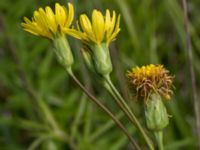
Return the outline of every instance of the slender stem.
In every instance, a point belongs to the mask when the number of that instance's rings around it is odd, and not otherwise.
[[[159,150],[164,150],[163,139],[163,132],[161,131],[156,131],[158,132],[154,132],[155,137],[158,145]]]
[[[95,104],[99,106],[99,108],[101,108],[116,124],[123,132],[128,138],[133,145],[134,145],[137,150],[141,150],[137,143],[136,142],[132,137],[124,126],[112,113],[113,112],[109,112],[111,111],[101,103],[100,100],[99,100],[90,93],[80,82],[73,73],[70,67],[68,70],[67,68],[67,71],[71,77],[76,83],[85,93]]]
[[[191,39],[189,31],[189,26],[188,11],[187,0],[182,0],[183,7],[184,13],[184,18],[186,37],[186,41],[188,56],[190,71],[191,80],[192,84],[192,88],[193,96],[194,106],[196,126],[196,130],[198,141],[198,149],[200,149],[200,115],[199,106],[199,102],[197,94],[196,84],[196,80],[193,64],[193,59],[192,48]]]
[[[105,84],[107,89],[111,94],[116,101],[119,106],[127,116],[133,125],[136,126],[141,133],[150,150],[154,150],[154,147],[150,139],[145,132],[143,128],[136,117],[133,113],[130,108],[125,101],[118,91],[115,87],[110,79],[110,77],[108,76],[106,76],[105,79],[108,85]]]

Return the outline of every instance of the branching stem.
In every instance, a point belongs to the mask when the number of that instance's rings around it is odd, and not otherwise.
[[[71,77],[76,83],[92,101],[108,115],[116,124],[123,132],[128,138],[132,144],[133,145],[134,145],[137,150],[141,150],[141,149],[136,142],[132,137],[124,126],[112,113],[109,109],[100,102],[100,100],[99,100],[90,93],[80,82],[73,73],[70,67],[68,70],[67,68],[67,71]]]
[[[111,94],[118,105],[126,115],[133,125],[136,126],[144,138],[144,139],[148,146],[150,150],[154,150],[154,147],[150,139],[145,132],[143,128],[136,117],[131,110],[130,107],[129,107],[124,99],[115,87],[110,79],[110,77],[109,76],[105,76],[105,79],[107,84],[105,84],[105,86],[110,93]]]

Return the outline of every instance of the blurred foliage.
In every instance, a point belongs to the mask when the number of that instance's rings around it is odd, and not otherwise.
[[[51,150],[64,149],[72,149],[74,144],[79,150],[110,150],[129,149],[130,145],[127,139],[108,117],[102,112],[92,103],[88,99],[78,88],[68,76],[64,69],[58,64],[53,53],[50,42],[42,38],[33,36],[23,31],[20,24],[24,16],[31,17],[34,10],[47,5],[54,6],[55,1],[51,0],[0,0],[0,114],[0,140],[1,150],[45,149]],[[114,66],[113,77],[117,86],[126,97],[130,97],[128,91],[125,77],[126,69],[138,65],[153,63],[161,63],[176,76],[174,84],[176,88],[172,101],[166,102],[168,109],[168,113],[172,116],[170,120],[170,124],[165,131],[165,136],[164,141],[166,149],[174,150],[183,148],[188,150],[195,149],[195,121],[191,88],[191,82],[187,57],[185,41],[185,36],[181,1],[175,0],[92,0],[71,0],[75,7],[77,18],[80,13],[90,14],[94,7],[103,11],[107,8],[114,10],[114,9],[122,15],[121,26],[121,32],[111,46],[111,53]],[[70,42],[74,53],[76,62],[73,67],[75,72],[86,86],[108,105],[111,109],[125,124],[140,145],[144,145],[144,141],[140,136],[117,109],[110,96],[102,89],[101,85],[96,84],[89,72],[85,67],[79,51],[81,44],[76,40],[70,37]],[[199,17],[200,11],[200,0],[189,1],[190,31],[193,45],[194,63],[195,71],[197,79],[197,88],[199,94],[200,92],[200,21]],[[38,111],[34,96],[30,94],[32,90],[50,107],[57,122],[70,138],[70,140],[62,141],[49,135],[50,132]],[[133,105],[133,109],[144,125],[142,108],[139,103],[129,102]],[[66,5],[67,1],[60,0],[59,3]]]

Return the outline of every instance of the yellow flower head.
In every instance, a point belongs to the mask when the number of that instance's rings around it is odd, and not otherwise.
[[[171,94],[173,93],[171,89],[173,85],[172,82],[172,81],[174,77],[170,75],[169,76],[169,71],[164,68],[163,65],[156,65],[150,64],[152,65],[143,66],[139,68],[139,67],[134,68],[130,71],[127,72],[127,76],[130,82],[131,87],[132,86],[135,91],[137,95],[137,97],[143,97],[145,101],[147,101],[150,94],[154,92],[157,93],[161,94],[164,98],[169,99],[171,98]]]
[[[33,16],[32,21],[25,17],[24,16],[24,21],[21,25],[23,26],[24,30],[38,36],[41,36],[46,37],[50,39],[53,39],[56,34],[61,34],[68,33],[68,28],[71,24],[73,20],[74,16],[74,9],[72,4],[70,3],[68,3],[68,9],[67,9],[63,6],[59,5],[61,4],[56,3],[55,6],[55,12],[53,12],[53,10],[48,6],[44,8],[46,9],[40,8],[34,12]]]
[[[91,21],[90,20],[85,13],[80,16],[80,22],[77,22],[78,27],[78,31],[72,31],[75,37],[82,40],[84,43],[89,44],[95,44],[106,43],[107,45],[108,46],[110,42],[112,42],[120,31],[119,24],[120,26],[120,14],[116,19],[116,14],[114,10],[111,18],[110,12],[107,8],[106,13],[106,14],[104,17],[101,12],[95,9],[94,11],[93,9]]]

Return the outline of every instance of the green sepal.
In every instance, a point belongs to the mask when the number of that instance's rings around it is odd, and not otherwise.
[[[145,107],[145,111],[146,123],[149,130],[158,131],[160,131],[166,127],[169,123],[169,119],[165,105],[164,105],[160,95],[155,93],[152,93],[149,97],[149,98]]]
[[[106,44],[107,43],[100,43],[102,44],[97,44],[90,46],[92,51],[92,55],[95,68],[96,72],[102,76],[109,75],[112,71],[112,65],[111,61],[110,54],[109,50]]]
[[[73,57],[68,41],[65,36],[59,35],[55,37],[53,41],[54,47],[56,49],[54,49],[57,56],[57,58],[60,64],[64,66],[66,68],[70,68],[74,61]]]

